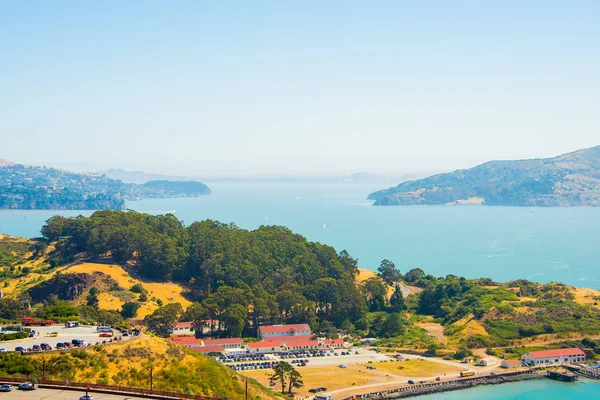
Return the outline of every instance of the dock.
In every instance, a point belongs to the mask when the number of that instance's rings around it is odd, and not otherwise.
[[[578,380],[578,376],[574,373],[567,371],[548,371],[546,375],[547,378],[559,381],[566,382],[574,382]]]

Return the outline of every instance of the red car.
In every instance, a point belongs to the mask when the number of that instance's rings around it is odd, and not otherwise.
[[[103,332],[99,334],[99,337],[113,337],[113,333],[111,332]]]

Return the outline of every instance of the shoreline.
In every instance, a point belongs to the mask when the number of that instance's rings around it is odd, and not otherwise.
[[[401,398],[405,398],[436,394],[473,388],[481,386],[494,385],[524,381],[545,379],[545,375],[532,371],[521,371],[501,374],[488,375],[471,378],[465,378],[439,382],[413,385],[385,391],[376,392],[348,397],[342,400],[388,400]]]

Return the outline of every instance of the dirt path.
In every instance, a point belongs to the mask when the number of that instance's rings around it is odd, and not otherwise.
[[[431,336],[436,338],[440,344],[447,344],[447,338],[444,334],[444,329],[442,325],[437,323],[431,323],[427,322],[425,323],[417,323],[416,325],[421,328],[427,331]]]

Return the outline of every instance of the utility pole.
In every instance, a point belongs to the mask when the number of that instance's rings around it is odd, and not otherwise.
[[[154,368],[150,367],[148,369],[150,372],[150,391],[153,391],[153,369]]]

